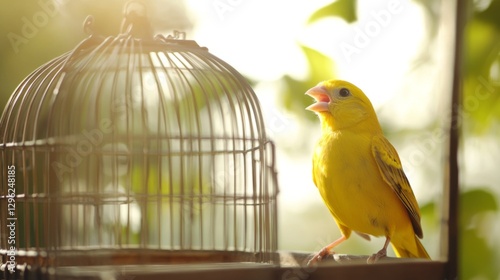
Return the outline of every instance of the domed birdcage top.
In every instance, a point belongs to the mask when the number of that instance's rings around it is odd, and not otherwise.
[[[180,33],[166,37],[158,35],[153,38],[147,18],[135,4],[127,6],[121,34],[107,38],[93,33],[91,16],[84,22],[84,29],[92,34],[72,50],[39,67],[18,86],[8,103],[0,120],[0,159],[3,166],[16,166],[16,182],[15,199],[23,210],[14,213],[18,221],[17,249],[18,258],[28,258],[27,263],[65,265],[113,263],[118,261],[140,263],[161,261],[177,263],[200,261],[218,262],[229,261],[276,262],[276,203],[277,187],[274,160],[274,145],[267,139],[258,100],[248,82],[232,67]],[[8,199],[8,185],[1,185],[0,201]],[[7,248],[7,235],[1,234],[0,249]],[[0,209],[1,220],[12,214],[5,209]],[[170,258],[164,252],[176,252]],[[100,251],[99,257],[88,252]]]
[[[184,34],[176,32],[175,36],[158,36],[150,40],[137,38],[128,33],[106,38],[92,35],[73,50],[51,61],[38,69],[21,83],[7,106],[0,123],[2,129],[1,142],[19,146],[52,144],[57,140],[71,140],[67,137],[86,129],[102,126],[97,120],[107,120],[118,129],[125,129],[137,135],[167,134],[171,137],[194,135],[198,138],[229,138],[267,141],[262,116],[256,96],[246,80],[232,67],[192,41],[179,39]],[[93,18],[89,17],[85,23],[86,30],[90,29]],[[114,94],[101,94],[108,91]],[[172,110],[161,109],[167,107]]]

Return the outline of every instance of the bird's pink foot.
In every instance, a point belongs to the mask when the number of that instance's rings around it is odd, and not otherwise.
[[[321,261],[322,259],[331,254],[328,247],[329,246],[322,248],[320,251],[312,256],[307,263],[307,266],[310,267]]]
[[[373,264],[377,262],[378,260],[387,256],[385,247],[383,249],[372,255],[367,259],[367,263],[369,264]]]
[[[331,254],[330,251],[339,244],[346,240],[346,239],[345,235],[342,235],[342,236],[333,242],[329,244],[323,248],[311,258],[309,260],[307,263],[308,268],[309,267],[315,264],[320,261],[325,257]]]

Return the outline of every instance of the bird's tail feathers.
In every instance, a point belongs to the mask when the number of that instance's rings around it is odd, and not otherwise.
[[[403,246],[399,246],[396,244],[392,243],[392,246],[397,257],[406,258],[419,258],[430,259],[430,258],[427,252],[418,238],[415,235],[415,242],[417,246],[417,250],[410,250],[406,248]]]

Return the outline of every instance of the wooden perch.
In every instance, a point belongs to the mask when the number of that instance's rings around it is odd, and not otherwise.
[[[371,255],[359,255],[337,254],[332,254],[317,264],[321,266],[336,264],[367,264],[367,260]],[[306,266],[307,261],[311,258],[312,254],[305,253],[289,252],[284,252],[279,252],[280,256],[280,265],[283,267],[287,267]],[[428,261],[423,259],[413,259],[390,257],[384,257],[377,261],[377,263],[399,263],[411,261]]]

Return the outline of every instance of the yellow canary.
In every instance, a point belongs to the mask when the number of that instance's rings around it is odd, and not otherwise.
[[[431,259],[417,237],[422,238],[423,234],[420,222],[420,211],[413,192],[403,170],[397,151],[384,136],[371,102],[359,88],[349,82],[338,80],[328,80],[320,83],[305,93],[317,101],[306,109],[318,114],[322,128],[322,135],[314,149],[313,160],[313,180],[321,196],[334,218],[342,234],[340,238],[326,246],[310,259],[309,264],[319,261],[330,253],[333,248],[350,237],[352,230],[367,239],[371,236],[386,236],[386,241],[382,249],[368,259],[369,264],[386,255],[387,247],[390,241],[397,257]]]

